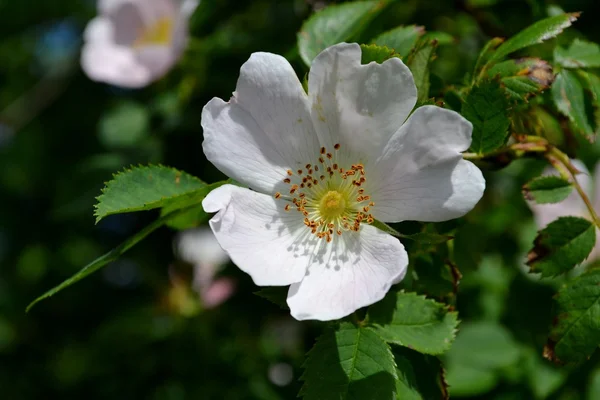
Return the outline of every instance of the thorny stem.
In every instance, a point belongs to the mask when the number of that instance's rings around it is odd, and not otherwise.
[[[516,135],[518,142],[487,154],[471,153],[463,153],[463,158],[469,160],[480,160],[502,154],[507,153],[511,153],[516,156],[521,156],[527,153],[538,152],[543,154],[550,163],[560,174],[565,179],[571,182],[582,199],[596,227],[600,228],[600,220],[589,198],[575,177],[580,172],[571,162],[568,156],[550,143],[544,138],[539,136],[523,135]]]

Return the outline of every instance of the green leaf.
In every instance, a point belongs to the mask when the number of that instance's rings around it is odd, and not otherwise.
[[[371,42],[379,46],[383,46],[395,50],[400,56],[404,57],[408,56],[417,43],[417,41],[425,32],[424,26],[410,25],[408,26],[400,26],[398,27],[383,33],[375,38],[375,39]]]
[[[421,354],[415,351],[401,347],[394,347],[392,350],[396,362],[398,378],[396,382],[396,400],[415,400],[444,399],[448,398],[446,383],[443,374],[443,368],[440,361],[437,357]]]
[[[473,77],[478,81],[480,77],[481,72],[485,71],[484,65],[486,66],[494,54],[497,48],[505,41],[501,38],[496,37],[488,41],[480,53],[476,62]]]
[[[301,379],[305,382],[300,393],[305,400],[344,400],[348,399],[375,400],[388,400],[393,398],[395,393],[395,381],[397,377],[393,356],[388,345],[372,331],[363,327],[358,327],[350,323],[342,323],[337,330],[329,329],[321,336],[317,340],[316,344],[308,354],[304,365],[305,371]]]
[[[274,304],[285,310],[289,310],[289,305],[288,307],[287,302],[288,286],[280,286],[278,287],[265,287],[253,293],[258,296],[268,300]]]
[[[312,61],[321,51],[330,46],[339,43],[348,39],[355,35],[382,9],[383,5],[380,1],[361,1],[329,6],[313,15],[305,21],[297,37],[299,53],[303,61],[310,67]]]
[[[595,68],[600,67],[600,47],[598,44],[578,39],[575,39],[571,44],[569,48],[565,49],[561,47],[556,47],[554,53],[554,58],[557,63],[567,68]]]
[[[447,371],[446,377],[452,396],[473,396],[487,392],[495,386],[498,380],[500,370],[511,366],[518,362],[520,357],[520,349],[518,344],[513,338],[509,330],[494,322],[481,322],[462,323],[454,344],[445,356]]]
[[[549,363],[542,358],[540,352],[530,347],[524,349],[521,363],[528,376],[529,385],[536,399],[546,399],[560,388],[567,378],[567,374],[565,370],[559,368]]]
[[[544,350],[544,356],[557,363],[578,364],[588,359],[600,343],[600,269],[594,269],[583,274],[566,284],[556,295],[557,312],[547,345]]]
[[[389,59],[393,57],[398,57],[398,54],[392,49],[375,45],[367,45],[361,44],[361,64],[367,64],[373,62],[380,64]]]
[[[437,45],[435,41],[421,40],[412,53],[408,56],[406,64],[410,69],[413,75],[418,94],[417,100],[417,104],[421,104],[428,100],[429,96],[430,82],[430,62],[434,59],[435,49]]]
[[[428,296],[446,302],[453,299],[455,291],[458,289],[458,284],[460,277],[460,273],[457,268],[447,261],[445,257],[436,252],[432,252],[418,255],[420,256],[412,257],[410,261],[418,278],[416,284],[419,292],[424,293]]]
[[[193,194],[199,191],[209,193],[208,185],[197,178],[176,169],[162,166],[140,166],[125,170],[115,175],[111,181],[107,182],[102,195],[97,198],[98,202],[95,207],[96,222],[109,215],[137,211],[148,210],[163,207],[174,201],[180,196]]]
[[[454,338],[458,321],[456,312],[449,312],[447,306],[414,293],[396,292],[389,292],[383,300],[370,307],[368,315],[368,319],[374,331],[378,333],[385,341],[404,346],[426,354],[440,354],[448,350]]]
[[[576,21],[580,14],[578,13],[568,13],[547,18],[537,22],[512,37],[501,45],[497,49],[491,57],[489,62],[498,61],[510,54],[521,49],[543,42],[558,35],[566,28],[572,25],[573,22]]]
[[[424,244],[430,245],[434,245],[444,243],[454,238],[453,237],[429,232],[418,232],[418,233],[406,235],[400,233],[398,237],[415,241]]]
[[[37,298],[26,307],[26,313],[36,304],[41,301],[54,295],[64,289],[72,285],[110,263],[117,260],[119,257],[151,233],[166,223],[170,219],[175,217],[188,210],[184,208],[175,211],[156,220],[134,235],[123,242],[115,248],[91,262],[75,274],[55,287],[46,292]]]
[[[594,130],[590,124],[587,116],[585,106],[584,91],[583,87],[574,72],[567,70],[562,70],[557,76],[551,90],[554,102],[559,111],[570,119],[573,124],[584,134],[589,136],[594,134]]]
[[[534,247],[528,254],[528,259],[527,263],[530,267],[530,272],[536,273],[540,272],[543,277],[554,276],[566,272],[585,260],[595,245],[596,238],[595,227],[591,222],[585,219],[576,217],[569,216],[559,218],[540,231],[534,241]]]
[[[562,201],[567,198],[572,191],[572,184],[567,180],[557,176],[542,176],[534,179],[522,187],[523,189],[524,197],[530,200],[534,200],[538,204],[556,203]]]
[[[217,182],[206,186],[202,188],[182,195],[172,199],[164,206],[161,209],[160,215],[163,216],[181,208],[188,208],[188,211],[180,214],[168,220],[166,225],[173,229],[182,230],[196,227],[204,223],[209,219],[209,215],[202,208],[201,203],[205,196],[213,190],[222,185],[232,183],[231,179],[223,181]]]
[[[488,78],[499,78],[502,84],[510,96],[516,99],[525,99],[546,89],[551,85],[554,80],[554,76],[552,68],[548,62],[537,58],[520,58],[522,59],[509,60],[499,63],[490,68],[487,72]]]
[[[600,368],[597,368],[591,372],[588,385],[587,386],[587,391],[586,400],[595,400],[600,398]]]
[[[439,31],[429,31],[431,32],[427,32],[423,35],[423,39],[426,39],[432,41],[436,41],[438,46],[442,46],[451,44],[455,43],[455,38],[451,35],[445,32]]]
[[[472,144],[470,150],[480,154],[485,154],[497,149],[505,144],[509,136],[508,101],[503,90],[496,81],[487,81],[478,86],[474,87],[466,97],[462,109],[462,115],[473,124]]]
[[[595,130],[594,139],[600,131],[600,77],[590,72],[582,70],[578,70],[577,73],[584,88],[586,92],[585,95],[589,97],[592,105],[593,111],[594,125]]]

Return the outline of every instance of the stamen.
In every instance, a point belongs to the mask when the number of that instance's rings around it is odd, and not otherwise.
[[[364,166],[360,163],[351,164],[343,161],[336,152],[342,147],[337,142],[333,147],[335,151],[329,153],[325,147],[321,147],[316,157],[317,163],[304,163],[304,169],[298,169],[296,174],[290,169],[286,171],[288,176],[282,181],[290,186],[289,193],[294,196],[290,203],[284,206],[284,211],[289,211],[294,208],[303,215],[304,223],[317,238],[331,242],[335,237],[343,235],[344,231],[359,231],[362,223],[373,223],[374,217],[369,213],[375,203],[370,201],[371,197],[365,194],[365,189],[361,187],[366,181],[366,172]],[[274,198],[281,199],[281,193],[277,192]],[[316,173],[322,170],[321,175]]]

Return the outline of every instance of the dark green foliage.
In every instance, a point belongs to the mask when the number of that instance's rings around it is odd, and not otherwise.
[[[566,272],[585,260],[590,253],[596,242],[596,234],[594,225],[586,219],[574,217],[561,217],[540,231],[534,241],[534,246],[527,256],[531,272],[540,272],[544,277],[557,275]]]
[[[588,359],[600,344],[600,292],[600,270],[595,269],[585,273],[563,286],[556,296],[557,308],[553,325],[548,342],[545,348],[544,353],[547,358],[558,363],[580,363]]]
[[[485,154],[497,149],[506,143],[509,135],[508,129],[510,124],[508,116],[509,108],[508,101],[504,92],[497,81],[488,81],[478,86],[474,87],[466,97],[462,107],[462,115],[470,121],[473,125],[473,129],[472,142],[470,150],[480,154]]]
[[[313,59],[323,50],[327,47],[347,40],[358,33],[370,19],[374,17],[382,8],[382,3],[375,1],[362,1],[358,2],[352,2],[328,7],[321,11],[316,13],[306,20],[298,34],[298,46],[300,55],[302,59],[307,65],[311,64]]]
[[[337,329],[328,329],[317,341],[314,347],[308,354],[304,365],[305,371],[302,377],[304,384],[301,391],[302,397],[307,400],[344,400],[349,399],[384,400],[392,398],[396,390],[395,382],[397,377],[392,353],[388,345],[372,331],[366,328],[343,322]]]
[[[455,335],[455,331],[458,324],[456,313],[448,310],[446,306],[414,293],[390,292],[384,299],[369,309],[369,323],[373,325],[374,331],[388,342],[404,346],[428,354],[440,354],[449,349]]]
[[[410,25],[408,26],[402,26],[395,28],[380,35],[373,39],[373,43],[379,46],[387,47],[394,50],[402,57],[408,56],[417,43],[418,39],[426,32],[422,26]]]

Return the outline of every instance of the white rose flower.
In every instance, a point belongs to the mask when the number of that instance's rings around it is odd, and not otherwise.
[[[203,150],[207,158],[224,173],[250,188],[226,185],[212,191],[203,201],[205,211],[218,213],[209,221],[218,241],[238,267],[249,274],[257,285],[290,285],[287,302],[295,319],[331,320],[340,318],[382,299],[392,284],[400,281],[406,273],[408,256],[398,239],[370,225],[376,219],[387,222],[408,220],[441,221],[459,217],[470,211],[482,196],[486,184],[479,169],[460,154],[470,146],[472,125],[458,113],[433,106],[421,106],[408,117],[416,102],[416,89],[411,72],[398,58],[362,65],[359,45],[342,43],[328,48],[315,58],[309,74],[307,95],[289,63],[281,56],[268,53],[254,53],[242,67],[236,90],[228,103],[215,97],[202,110]]]
[[[591,220],[587,207],[578,192],[573,190],[571,194],[564,200],[558,203],[546,204],[537,204],[533,201],[527,201],[533,213],[536,224],[540,230],[560,217],[567,216],[573,216],[580,217]],[[593,178],[591,177],[587,168],[580,160],[572,160],[572,164],[582,173],[576,176],[577,181],[583,190],[590,199],[595,210],[600,210],[600,162],[596,165]],[[596,233],[596,245],[587,258],[589,262],[600,258],[600,235],[598,231]],[[554,168],[548,167],[542,175],[546,176],[553,175],[560,175]]]
[[[143,87],[160,78],[170,70],[183,53],[188,39],[188,20],[198,4],[198,0],[98,0],[99,15],[88,24],[84,33],[84,45],[81,57],[81,64],[84,71],[91,79],[123,87],[134,88]]]

